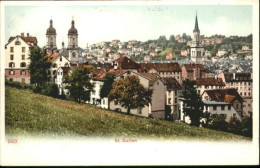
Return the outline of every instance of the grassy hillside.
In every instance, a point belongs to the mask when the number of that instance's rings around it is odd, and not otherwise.
[[[24,90],[13,88],[6,86],[6,101],[5,105],[6,113],[6,131],[7,135],[22,134],[34,134],[38,135],[47,133],[61,135],[93,136],[106,137],[106,136],[133,137],[138,137],[172,139],[192,139],[215,140],[235,140],[246,139],[244,137],[222,132],[201,128],[192,127],[184,124],[175,123],[156,119],[145,118],[134,116],[129,116],[111,111],[101,109],[85,104],[78,104],[73,102],[56,99],[42,95],[36,94],[29,90]]]

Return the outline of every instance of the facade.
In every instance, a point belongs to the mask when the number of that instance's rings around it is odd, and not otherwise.
[[[68,90],[66,89],[65,88],[64,79],[65,81],[65,77],[67,74],[68,76],[71,69],[70,67],[59,67],[57,70],[57,72],[55,76],[56,76],[55,78],[55,82],[57,85],[59,89],[59,94],[62,95],[62,94],[66,95],[68,94]]]
[[[33,47],[37,47],[37,39],[38,38],[29,36],[29,32],[25,37],[23,32],[21,35],[17,35],[16,37],[10,37],[7,44],[5,46],[5,78],[11,81],[15,81],[29,84],[30,82],[30,76],[28,66],[30,63],[29,55],[30,53],[30,49]]]
[[[217,89],[221,89],[225,87],[225,83],[223,82],[221,78],[216,79],[214,78],[197,78],[195,82],[196,82],[195,85],[198,94],[202,95],[202,93],[206,90]]]
[[[183,64],[182,69],[181,67],[182,76],[182,80],[188,79],[192,80],[196,80],[198,78],[205,78],[206,76],[206,72],[207,72],[205,67],[201,64]]]
[[[226,86],[226,88],[233,88],[237,90],[237,91],[240,95],[245,101],[243,105],[244,115],[248,115],[248,116],[252,115],[253,109],[253,80],[252,78],[253,74],[251,73],[236,73],[222,72],[217,76],[220,78],[225,82]]]
[[[152,73],[157,73],[163,78],[167,78],[169,77],[174,78],[180,83],[182,82],[181,77],[181,69],[178,63],[140,63],[141,67],[141,72]]]
[[[170,107],[170,114],[166,114],[166,117],[167,119],[178,120],[180,119],[180,114],[179,110],[180,106],[179,97],[181,94],[182,87],[179,83],[175,78],[161,78],[165,81],[166,87],[166,105]]]
[[[56,30],[53,26],[53,22],[51,18],[50,23],[50,27],[47,29],[46,34],[46,47],[47,53],[55,53],[57,51],[56,40]]]
[[[237,89],[216,89],[214,90],[205,90],[201,97],[202,97],[202,100],[213,101],[220,102],[231,103],[236,112],[238,113],[240,117],[243,117],[243,107],[244,99],[240,96],[236,90]]]
[[[203,100],[204,106],[203,112],[209,112],[210,114],[213,118],[217,115],[224,117],[226,122],[229,122],[232,117],[235,117],[241,120],[241,118],[238,114],[234,108],[231,103],[221,102],[211,101],[207,101]],[[189,117],[184,115],[183,106],[183,101],[180,101],[180,120],[185,123],[190,124],[191,122]],[[201,119],[201,122],[205,121],[203,120],[205,119]]]
[[[137,76],[140,80],[140,83],[146,88],[152,89],[153,91],[152,97],[152,101],[149,105],[142,108],[135,109],[131,109],[130,113],[135,115],[139,115],[139,116],[156,118],[163,119],[165,118],[165,84],[163,80],[157,75],[156,74],[142,73],[137,73],[131,70],[122,73],[116,76],[116,80],[118,80],[124,78],[129,75],[133,75]],[[110,104],[110,109],[113,110],[118,110],[125,113],[128,112],[126,108],[121,107],[121,105],[117,104],[113,101],[111,101]]]
[[[193,32],[193,36],[192,45],[190,47],[191,60],[196,64],[202,64],[202,58],[204,49],[203,48],[200,43],[200,31],[198,25],[197,15],[196,14],[195,25]]]

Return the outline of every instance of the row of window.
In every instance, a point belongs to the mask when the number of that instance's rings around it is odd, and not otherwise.
[[[25,78],[21,78],[21,83],[25,83]],[[8,79],[11,81],[13,81],[13,78]]]
[[[248,95],[246,91],[245,93],[244,91],[244,95],[243,94],[242,92],[240,92],[240,96],[245,96],[251,96],[251,92],[248,92]]]
[[[213,111],[216,111],[217,109],[217,105],[214,105],[213,107]],[[221,105],[221,110],[224,111],[225,109],[225,105]],[[231,110],[231,105],[228,105],[228,110]],[[208,106],[206,106],[207,111],[208,110]]]
[[[26,71],[24,70],[20,70],[20,75],[26,75]],[[15,71],[14,70],[10,70],[9,73],[9,75],[15,75]]]
[[[180,72],[161,72],[161,75],[165,75],[163,74],[168,75],[166,74],[171,75],[169,74],[175,75],[179,75]]]
[[[15,63],[14,62],[10,62],[9,65],[9,67],[14,68],[15,67]],[[23,63],[20,63],[20,67],[26,67],[26,63],[25,62],[21,62]]]
[[[10,52],[13,53],[14,51],[14,47],[10,47]],[[22,51],[24,54],[26,50],[25,47],[22,47]],[[16,45],[18,45],[17,42]]]
[[[172,92],[174,91],[168,91],[168,97],[170,97]],[[177,90],[174,90],[175,97],[177,94]]]
[[[10,56],[10,60],[14,60],[14,55],[12,53]],[[21,60],[25,60],[25,55],[22,55],[21,58]]]
[[[231,86],[235,85],[239,85],[239,82],[233,82],[235,83],[231,82],[230,84]],[[245,85],[248,83],[249,87],[251,84],[251,82],[245,82],[244,81],[244,86]],[[240,86],[241,84],[242,86],[243,82],[240,82]]]

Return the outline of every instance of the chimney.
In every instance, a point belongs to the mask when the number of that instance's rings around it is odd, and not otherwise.
[[[24,33],[21,33],[21,36],[24,37]]]
[[[27,37],[29,37],[29,33],[27,33]]]

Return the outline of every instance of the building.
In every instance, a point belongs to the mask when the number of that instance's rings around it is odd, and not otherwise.
[[[203,94],[205,90],[217,89],[221,89],[225,87],[225,83],[223,82],[221,78],[198,78],[194,81],[196,82],[195,85],[198,94],[202,95],[202,92]]]
[[[166,87],[166,105],[170,107],[170,113],[168,114],[166,114],[166,118],[169,119],[175,120],[179,120],[180,118],[179,107],[180,109],[179,97],[181,94],[182,87],[178,81],[174,78],[161,78],[165,81]]]
[[[157,73],[162,77],[164,78],[168,77],[175,78],[180,84],[181,82],[181,69],[178,63],[140,63],[142,69],[141,70],[142,72],[151,73]]]
[[[224,121],[229,122],[232,117],[235,117],[241,120],[241,118],[238,114],[234,108],[231,103],[223,102],[211,101],[203,100],[204,107],[203,110],[204,114],[206,112],[210,113],[210,114],[213,118],[217,116],[221,116],[226,120]],[[184,102],[182,99],[180,102],[180,120],[185,123],[190,124],[191,122],[189,117],[184,115],[183,106]],[[201,122],[205,122],[205,119],[201,119]]]
[[[221,78],[226,85],[226,88],[233,88],[237,90],[237,91],[240,95],[245,101],[243,105],[244,115],[252,116],[253,106],[253,80],[252,78],[253,74],[251,73],[236,73],[222,72],[220,73],[219,73],[218,77]]]
[[[127,70],[130,69],[136,71],[136,72],[141,68],[139,64],[134,61],[133,61],[127,57],[121,57],[113,61],[114,69],[123,69]]]
[[[205,78],[206,74],[206,72],[207,72],[205,67],[201,64],[183,64],[181,69],[182,75],[182,80],[188,79],[192,80],[196,80],[198,78]]]
[[[55,82],[57,85],[59,89],[59,94],[62,95],[62,94],[66,95],[68,94],[68,90],[65,87],[64,81],[66,76],[68,76],[70,72],[71,68],[69,67],[60,67],[57,69],[57,73],[55,75]]]
[[[204,50],[200,43],[200,31],[198,25],[197,15],[196,13],[195,26],[193,32],[193,38],[192,45],[190,47],[191,60],[196,64],[202,64],[202,58],[201,58],[203,55],[203,50]]]
[[[157,74],[143,73],[137,73],[131,70],[128,70],[116,76],[116,80],[118,80],[127,77],[125,76],[133,75],[137,76],[140,80],[140,83],[147,89],[152,89],[153,91],[152,97],[152,101],[149,105],[142,108],[135,109],[131,109],[130,113],[135,115],[139,115],[139,116],[156,118],[163,119],[165,118],[165,84],[163,80]],[[127,109],[122,107],[120,104],[116,104],[113,100],[110,103],[110,109],[113,110],[118,110],[125,113],[127,112]]]
[[[236,89],[215,89],[213,90],[205,90],[202,94],[202,100],[213,101],[220,102],[231,103],[236,112],[238,113],[240,117],[243,117],[243,106],[244,100],[238,93]]]
[[[68,60],[73,63],[78,63],[79,61],[79,56],[78,39],[78,32],[76,28],[75,29],[75,24],[74,20],[72,20],[71,25],[71,27],[68,32],[68,48],[67,48],[69,56]]]
[[[46,34],[46,47],[47,53],[55,53],[57,51],[56,40],[56,30],[53,26],[53,22],[51,18],[50,23],[50,27],[47,29]]]
[[[37,44],[37,38],[35,37],[30,36],[28,32],[26,37],[22,32],[20,36],[18,35],[14,37],[10,37],[7,44],[5,46],[5,78],[11,81],[16,81],[29,84],[30,82],[30,75],[29,71],[28,66],[30,63],[29,55],[30,53],[30,49],[34,47],[38,47]]]

